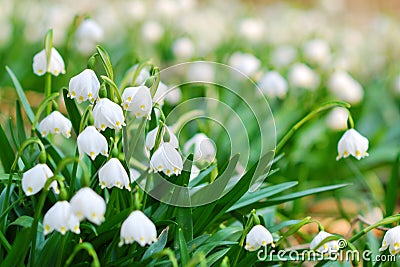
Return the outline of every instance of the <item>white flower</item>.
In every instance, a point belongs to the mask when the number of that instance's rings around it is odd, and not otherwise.
[[[322,253],[326,253],[339,250],[339,247],[338,240],[334,240],[326,242],[320,246],[318,247],[317,247],[322,241],[328,237],[333,236],[333,235],[324,231],[320,231],[313,239],[310,244],[310,249],[315,250],[316,250]]]
[[[196,162],[213,162],[215,158],[216,154],[216,150],[214,142],[208,137],[204,134],[203,133],[199,133],[195,135],[185,143],[184,148],[185,153],[188,154],[191,152],[191,148],[194,148],[193,154],[193,160]]]
[[[156,228],[153,222],[142,212],[137,210],[132,212],[124,222],[122,223],[120,235],[121,239],[119,246],[121,246],[124,244],[130,244],[135,241],[139,243],[143,248],[146,244],[150,244],[157,241],[157,233]]]
[[[200,169],[195,165],[193,164],[191,168],[190,178],[189,179],[190,181],[198,177],[200,173]]]
[[[329,62],[330,58],[330,49],[329,45],[326,41],[319,39],[315,39],[307,42],[303,47],[303,52],[305,57],[309,62],[320,65],[323,65]]]
[[[78,150],[81,158],[83,155],[85,153],[90,156],[93,161],[99,153],[100,155],[100,153],[105,156],[108,156],[108,146],[106,138],[100,133],[98,132],[94,126],[88,126],[78,135],[77,140]]]
[[[100,225],[104,220],[104,216],[106,209],[106,204],[103,198],[100,196],[89,187],[83,187],[70,199],[71,209],[74,215],[81,221],[86,218],[93,223]]]
[[[260,60],[253,55],[246,53],[236,52],[230,57],[229,61],[229,65],[237,69],[244,74],[248,76],[253,76],[259,68],[261,64]]]
[[[123,103],[122,104],[124,109],[132,112],[137,118],[144,117],[150,118],[152,107],[152,100],[149,88],[143,85],[136,87],[129,87],[125,89],[122,95],[122,99]]]
[[[347,158],[350,154],[351,155],[359,160],[369,155],[367,152],[369,144],[369,142],[367,138],[363,136],[354,129],[348,129],[344,134],[339,141],[338,146],[338,155],[336,159],[338,160],[343,157],[343,158]]]
[[[169,88],[168,92],[164,97],[165,101],[170,104],[173,105],[175,105],[179,103],[182,97],[182,93],[180,88],[178,87],[174,87],[176,88],[170,89]]]
[[[97,129],[102,131],[106,129],[107,127],[113,129],[120,129],[125,125],[123,111],[121,107],[107,98],[102,98],[96,102],[96,104],[93,110],[93,114],[94,124]]]
[[[193,55],[195,51],[193,41],[186,37],[182,37],[177,39],[176,39],[174,43],[173,42],[173,47],[172,49],[174,54],[176,58],[183,60],[185,60],[190,59]]]
[[[137,170],[133,168],[131,168],[129,169],[130,177],[130,181],[133,182],[138,179],[141,175],[141,173]]]
[[[66,138],[70,138],[71,132],[72,125],[69,119],[68,119],[59,112],[57,111],[53,111],[53,112],[43,119],[39,124],[38,129],[43,137],[47,136],[49,133],[56,134],[63,134]]]
[[[327,117],[326,122],[329,128],[333,130],[343,130],[347,129],[348,112],[347,109],[338,107],[336,108],[335,108],[329,113]]]
[[[27,196],[33,195],[37,193],[41,190],[42,190],[45,184],[47,179],[51,178],[54,175],[50,168],[45,164],[37,164],[32,168],[23,173],[22,182],[22,188],[24,192]],[[57,183],[56,181],[53,181],[50,186],[57,195],[59,192],[58,188]]]
[[[47,62],[46,53],[44,49],[35,55],[33,59],[33,70],[36,75],[41,76],[48,72],[52,73],[54,76],[58,76],[60,73],[63,74],[65,73],[65,65],[63,60],[61,56],[57,50],[54,47],[51,49],[50,62],[48,67]]]
[[[363,98],[364,93],[361,85],[355,80],[346,72],[342,71],[335,71],[331,76],[328,82],[328,86],[331,92],[341,100],[345,101],[351,104],[355,104],[360,103]]]
[[[102,189],[106,187],[111,188],[115,186],[121,189],[124,187],[130,191],[131,189],[128,175],[123,166],[119,160],[115,158],[112,158],[102,166],[99,170],[99,177],[100,185]]]
[[[174,147],[171,143],[161,143],[159,147],[155,152],[152,157],[150,161],[150,169],[155,172],[164,172],[167,176],[171,176],[173,174],[178,175],[182,172],[183,164],[182,159],[179,153]]]
[[[63,235],[69,230],[77,234],[81,233],[79,227],[80,223],[77,217],[72,213],[71,209],[71,205],[66,201],[58,201],[48,210],[44,216],[43,222],[44,230],[44,235],[50,234],[54,230],[59,232]]]
[[[213,82],[215,79],[216,70],[214,65],[206,62],[193,62],[188,65],[187,75],[186,80],[196,82],[194,81],[203,82]]]
[[[133,80],[136,71],[139,66],[139,64],[136,64],[130,68],[127,72],[126,74],[127,76],[133,78],[130,80],[130,84],[132,84],[135,86],[144,85],[146,81],[150,76],[150,67],[148,66],[146,66],[140,69],[139,73],[138,73],[134,82],[133,84]]]
[[[271,60],[274,66],[277,67],[285,67],[292,63],[293,63],[297,56],[297,52],[295,48],[293,46],[285,45],[281,45],[274,49],[271,54]]]
[[[90,19],[86,19],[81,23],[77,29],[76,34],[76,44],[78,51],[82,53],[83,54],[88,54],[93,53],[96,47],[103,39],[103,30],[94,20]]]
[[[389,251],[391,255],[395,255],[399,253],[400,251],[400,226],[396,226],[396,227],[389,229],[385,234],[383,239],[381,248],[379,248],[379,252],[384,251],[389,247]]]
[[[161,142],[164,142],[164,136],[167,131],[169,137],[169,141],[168,141],[174,148],[178,148],[179,147],[179,143],[177,138],[176,136],[168,126],[164,126],[161,133],[162,139],[161,137]],[[147,150],[151,150],[154,147],[157,136],[156,137],[159,127],[158,125],[157,127],[150,131],[147,135],[145,141],[145,145]]]
[[[318,75],[311,69],[307,66],[301,63],[295,63],[291,68],[288,75],[288,79],[292,87],[298,87],[310,90],[315,90],[318,86],[320,82],[320,79]]]
[[[162,25],[157,21],[152,20],[148,20],[150,21],[146,21],[142,26],[142,30],[141,28],[142,35],[145,41],[147,41],[151,43],[155,43],[159,41],[160,41],[164,34],[164,29]]]
[[[257,19],[253,18],[247,18],[240,21],[238,29],[240,35],[246,40],[257,42],[261,40],[265,35],[264,36],[264,31],[265,31],[263,22]]]
[[[164,103],[164,100],[168,91],[168,86],[163,83],[160,81],[156,91],[153,98],[153,102],[158,103],[161,107]]]
[[[261,89],[264,94],[271,98],[280,97],[278,98],[283,98],[285,97],[288,90],[288,87],[287,82],[278,72],[274,71],[269,71],[271,72],[268,72],[262,77],[258,83],[259,88]]]
[[[68,96],[73,99],[76,98],[78,103],[88,100],[92,103],[98,98],[98,96],[100,85],[99,81],[94,71],[90,69],[86,69],[79,74],[71,78],[69,85],[69,89]]]
[[[255,225],[249,232],[246,237],[245,249],[249,251],[253,251],[257,250],[262,246],[266,246],[269,244],[273,244],[273,238],[270,232],[264,226],[260,225]]]

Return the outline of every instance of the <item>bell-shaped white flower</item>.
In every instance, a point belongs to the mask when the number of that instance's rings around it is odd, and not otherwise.
[[[41,76],[45,74],[47,72],[49,72],[55,76],[58,76],[60,73],[63,74],[65,73],[65,65],[63,59],[57,50],[54,47],[51,49],[49,67],[47,64],[46,52],[44,49],[35,55],[33,59],[33,70],[36,75]]]
[[[143,85],[136,87],[129,87],[125,89],[122,95],[122,99],[123,103],[122,104],[124,109],[132,112],[138,118],[145,117],[150,118],[150,114],[152,109],[152,99],[149,88]]]
[[[86,55],[93,53],[96,47],[103,39],[103,30],[98,24],[98,23],[91,19],[85,19],[78,27],[76,33],[76,45],[79,52]]]
[[[326,122],[329,128],[336,131],[340,130],[344,130],[347,129],[348,113],[347,109],[338,107],[336,108],[335,108],[329,113],[327,117]]]
[[[318,75],[310,68],[304,64],[300,63],[295,63],[291,68],[289,72],[288,77],[289,82],[292,87],[296,87],[303,88],[309,90],[315,90],[318,86],[320,82],[320,79]]]
[[[364,92],[362,86],[345,71],[335,71],[331,76],[328,82],[328,86],[331,92],[337,97],[341,100],[345,101],[351,104],[357,104],[361,102],[363,98]]]
[[[258,83],[258,86],[264,94],[271,98],[276,98],[274,97],[283,98],[285,97],[288,90],[288,86],[287,82],[278,72],[274,71],[269,71],[271,72],[268,72],[263,76],[262,77]]]
[[[103,198],[100,196],[89,187],[83,187],[70,199],[71,209],[74,215],[81,221],[86,218],[91,222],[100,225],[104,220],[104,216],[106,209],[106,204]]]
[[[261,225],[255,225],[249,232],[246,236],[245,250],[252,251],[258,250],[261,246],[266,246],[269,244],[273,244],[273,238],[271,234],[268,230],[268,229]]]
[[[150,161],[150,170],[156,172],[164,172],[167,176],[171,176],[172,174],[179,175],[183,169],[183,165],[182,158],[178,151],[174,147],[171,143],[161,143],[158,149],[154,153]]]
[[[88,100],[92,103],[98,98],[99,88],[100,90],[100,84],[98,79],[94,71],[90,69],[86,69],[74,77],[72,77],[69,83],[69,89],[68,96],[73,99],[76,98],[78,103]]]
[[[261,64],[260,60],[253,55],[246,53],[236,52],[230,57],[229,61],[229,65],[237,69],[244,74],[250,77],[254,75],[261,65]]]
[[[44,230],[44,235],[48,234],[55,230],[59,232],[63,235],[69,230],[77,234],[81,233],[79,227],[80,223],[78,219],[72,212],[70,203],[66,201],[58,201],[48,210],[44,216],[43,222]]]
[[[303,49],[303,53],[305,58],[311,63],[317,64],[320,65],[324,65],[330,61],[331,56],[329,44],[325,41],[320,39],[313,39],[304,44]]]
[[[77,140],[78,150],[81,158],[85,154],[89,155],[93,161],[100,152],[101,154],[108,157],[108,146],[106,138],[102,134],[98,132],[94,126],[88,126],[78,135]]]
[[[400,251],[400,226],[396,226],[396,227],[389,229],[385,234],[383,239],[381,248],[379,248],[379,252],[384,251],[388,248],[391,255],[395,255],[399,253]]]
[[[118,246],[122,246],[124,244],[130,244],[136,241],[142,247],[149,243],[149,245],[157,240],[157,233],[156,228],[154,224],[142,211],[136,210],[131,213],[128,217],[122,224],[120,234],[121,240]]]
[[[24,192],[27,196],[33,195],[37,193],[41,190],[42,190],[45,184],[47,179],[51,178],[54,175],[51,169],[45,164],[37,164],[32,168],[23,173],[22,181],[22,188]],[[50,186],[57,195],[59,192],[58,188],[57,183],[56,181],[53,181]]]
[[[39,124],[38,129],[43,137],[44,137],[51,133],[54,134],[63,134],[66,138],[70,138],[71,132],[72,125],[69,119],[68,119],[58,111],[53,111],[53,112],[43,119]]]
[[[121,189],[124,187],[130,191],[131,190],[130,185],[129,177],[123,166],[120,161],[116,158],[112,158],[104,164],[99,170],[99,179],[101,188],[111,188],[115,186]]]
[[[125,121],[122,108],[117,104],[113,102],[107,98],[102,98],[96,102],[95,108],[94,106],[93,111],[94,124],[97,129],[102,131],[106,129],[107,127],[113,129],[120,129],[126,125],[124,119]]]
[[[169,140],[165,140],[165,141],[170,143],[174,148],[178,148],[179,147],[179,143],[177,138],[176,136],[168,126],[164,126],[162,130],[161,135],[162,136],[161,141],[164,142],[165,133],[167,133]],[[147,135],[145,141],[145,146],[147,150],[149,150],[153,149],[156,140],[159,127],[158,125],[157,127],[150,131]]]
[[[184,147],[184,151],[187,155],[191,152],[194,152],[193,159],[196,162],[213,162],[215,158],[216,154],[216,148],[214,142],[208,137],[204,134],[203,133],[199,133],[195,135],[185,143]],[[193,151],[190,150],[194,147]]]
[[[343,135],[339,141],[338,146],[338,155],[336,159],[338,160],[341,158],[346,158],[350,155],[351,155],[359,160],[369,155],[367,152],[369,144],[369,142],[367,138],[363,136],[354,129],[348,129]]]
[[[318,252],[325,253],[334,252],[339,250],[339,247],[338,240],[334,240],[326,242],[318,247],[317,247],[322,241],[328,237],[333,236],[333,235],[324,231],[320,231],[313,239],[310,244],[310,249],[320,251]]]

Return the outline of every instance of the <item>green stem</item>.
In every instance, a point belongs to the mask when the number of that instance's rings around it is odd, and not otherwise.
[[[72,173],[71,175],[71,179],[69,185],[69,195],[72,195],[73,191],[74,192],[76,177],[77,173],[78,163],[76,160],[73,165]],[[79,151],[76,147],[75,158],[78,158],[79,156]]]
[[[240,240],[239,245],[240,248],[238,253],[232,266],[236,266],[237,263],[240,257],[240,255],[242,251],[243,244],[244,244],[247,233],[248,233],[253,225],[253,222],[254,218],[253,214],[255,214],[255,210],[253,208],[245,226]]]
[[[62,160],[59,163],[56,168],[54,172],[54,175],[56,175],[60,173],[66,166],[67,165],[71,163],[79,163],[81,166],[83,172],[82,179],[82,185],[85,186],[89,186],[90,182],[89,173],[89,171],[85,163],[78,158],[67,157]]]
[[[42,102],[38,108],[36,113],[34,117],[34,120],[32,124],[32,131],[31,129],[32,136],[33,138],[33,134],[36,130],[36,125],[38,122],[41,115],[46,108],[46,114],[47,112],[47,108],[50,107],[50,102],[52,101],[59,96],[59,94],[58,92],[49,96],[48,95],[44,101],[42,101]]]
[[[71,265],[74,258],[77,253],[81,250],[86,250],[88,253],[93,259],[91,266],[96,267],[100,267],[100,263],[96,252],[91,244],[87,242],[83,242],[85,243],[81,243],[75,246],[74,250],[70,256],[65,263],[65,267],[67,267]]]
[[[291,128],[281,140],[277,145],[275,150],[275,154],[278,154],[280,151],[286,144],[298,129],[304,125],[307,122],[312,119],[317,115],[322,112],[330,109],[336,107],[342,107],[348,109],[351,107],[348,103],[343,102],[339,101],[331,101],[333,102],[328,102],[324,104],[316,109],[312,111],[304,117]],[[351,118],[350,114],[348,118]]]
[[[52,76],[50,72],[47,72],[45,75],[45,97],[48,98],[51,94],[52,89],[51,88],[51,82]],[[51,105],[49,102],[46,108],[46,115],[49,115],[51,112]]]
[[[62,235],[61,238],[61,243],[59,251],[60,252],[56,262],[56,266],[59,267],[63,266],[62,265],[62,260],[65,246],[66,240],[67,239],[65,235]],[[65,234],[68,235],[68,233]]]

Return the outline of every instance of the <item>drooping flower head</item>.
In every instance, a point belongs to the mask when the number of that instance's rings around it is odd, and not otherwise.
[[[119,246],[121,246],[124,244],[130,244],[137,241],[142,247],[149,243],[149,245],[157,240],[157,233],[156,228],[153,222],[142,212],[137,210],[132,212],[126,220],[122,223],[120,235],[121,239]]]
[[[169,137],[169,140],[165,140],[168,141],[174,148],[178,148],[179,147],[179,143],[177,138],[175,134],[173,132],[170,127],[166,126],[164,126],[161,132],[161,137],[162,135],[161,142],[164,142],[164,137],[166,133]],[[155,145],[156,140],[158,131],[159,130],[159,126],[158,126],[152,130],[146,135],[145,144],[147,150],[152,150]]]
[[[273,238],[271,234],[268,230],[268,229],[261,225],[255,225],[249,232],[246,236],[245,249],[249,251],[253,251],[257,250],[262,246],[266,246],[269,244],[273,244]]]
[[[99,26],[97,22],[92,19],[85,19],[79,26],[76,31],[76,45],[79,52],[83,54],[88,54],[93,53],[96,47],[103,39],[103,29]]]
[[[77,140],[78,150],[81,158],[85,154],[89,155],[93,161],[100,153],[105,156],[108,156],[108,146],[106,138],[102,134],[98,132],[94,126],[88,126],[78,135]]]
[[[122,99],[123,103],[122,104],[124,109],[130,111],[138,118],[144,117],[145,118],[150,118],[150,114],[152,109],[152,103],[153,105],[152,99],[149,88],[143,85],[136,87],[129,87],[125,89],[122,95]]]
[[[274,71],[269,71],[271,72],[268,72],[263,76],[262,77],[258,83],[258,86],[265,95],[271,98],[276,98],[274,97],[283,98],[285,97],[288,90],[288,86],[287,82],[278,72]]]
[[[50,168],[45,164],[37,164],[32,168],[24,172],[22,179],[22,188],[24,192],[27,196],[33,195],[37,193],[41,190],[42,190],[45,185],[46,181],[54,175]],[[56,181],[53,181],[50,186],[57,195],[59,192],[58,188],[57,183]]]
[[[304,64],[300,63],[297,63],[293,65],[289,71],[288,75],[288,79],[291,86],[297,88],[303,88],[309,90],[315,90],[318,86],[320,82],[320,78],[319,77],[311,68]]]
[[[72,77],[69,83],[68,96],[73,99],[76,98],[78,103],[88,100],[92,103],[98,98],[99,88],[100,90],[100,84],[98,79],[94,71],[90,69],[86,69],[74,77]]]
[[[164,172],[167,176],[171,176],[172,174],[179,175],[183,169],[183,165],[182,158],[178,151],[174,147],[171,143],[161,143],[158,149],[154,153],[150,161],[150,169],[155,172]]]
[[[58,201],[48,210],[44,216],[43,224],[44,228],[44,235],[48,234],[55,230],[59,232],[63,235],[69,230],[77,234],[81,233],[79,227],[80,223],[78,219],[72,212],[70,203],[66,201]]]
[[[369,155],[367,152],[369,144],[369,142],[367,138],[363,136],[354,129],[348,129],[344,134],[339,141],[338,146],[338,155],[336,159],[338,160],[341,158],[346,158],[351,155],[359,160]]]
[[[379,249],[380,253],[381,251],[385,251],[388,247],[391,255],[395,255],[399,253],[400,251],[400,226],[395,226],[397,227],[392,228],[386,232],[383,239],[381,248]]]
[[[49,67],[47,64],[47,60],[46,53],[45,49],[44,49],[35,55],[33,59],[33,70],[36,75],[41,76],[45,74],[48,71],[55,76],[58,76],[61,72],[61,74],[65,74],[65,65],[63,59],[57,50],[54,47],[51,49]]]
[[[98,100],[94,108],[93,107],[93,112],[94,124],[97,129],[102,131],[106,129],[107,127],[112,129],[116,129],[118,130],[122,128],[125,124],[125,120],[122,109],[119,105],[113,102],[107,98],[103,98]]]
[[[70,200],[71,208],[72,213],[81,221],[86,218],[91,222],[100,225],[104,220],[104,216],[106,209],[106,204],[103,198],[100,196],[89,187],[84,187],[79,190]]]
[[[357,104],[361,102],[363,98],[364,92],[362,87],[360,83],[350,76],[347,72],[343,71],[335,71],[331,76],[328,82],[328,86],[331,92],[337,97],[341,100],[345,101],[351,104]]]
[[[43,119],[39,124],[38,129],[42,135],[44,137],[51,133],[52,134],[63,134],[66,138],[70,138],[71,132],[72,125],[69,119],[68,119],[58,111],[53,111],[53,112]]]
[[[333,235],[324,231],[320,231],[313,239],[310,244],[310,249],[320,251],[318,252],[324,253],[328,253],[334,251],[338,251],[339,249],[339,247],[338,240],[334,240],[326,242],[323,244],[319,246],[318,246],[322,241],[328,237],[333,236]]]
[[[208,137],[203,133],[199,133],[195,135],[185,143],[184,148],[185,153],[187,153],[191,152],[191,148],[194,148],[193,153],[193,160],[200,163],[203,162],[209,162],[207,163],[213,162],[216,156],[216,148],[214,142]]]
[[[129,177],[123,166],[119,160],[115,158],[112,158],[104,164],[99,170],[99,179],[101,188],[111,188],[115,186],[121,189],[124,187],[130,191],[131,190],[130,185]]]

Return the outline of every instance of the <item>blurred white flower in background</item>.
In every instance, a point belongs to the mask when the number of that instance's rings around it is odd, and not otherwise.
[[[182,158],[178,151],[174,147],[171,143],[161,143],[158,149],[154,153],[151,158],[150,163],[150,170],[156,172],[164,172],[167,176],[171,176],[172,174],[179,175],[183,169],[183,165]]]
[[[367,152],[369,144],[369,142],[367,138],[363,136],[354,129],[348,129],[341,138],[338,143],[338,155],[336,159],[338,160],[341,158],[346,158],[351,155],[359,160],[369,155]]]
[[[97,45],[103,41],[104,35],[103,29],[99,25],[98,23],[91,19],[84,19],[78,27],[76,33],[76,45],[79,52],[83,54],[88,55],[94,52]]]
[[[61,56],[57,50],[54,47],[51,49],[49,66],[48,67],[47,62],[46,53],[44,49],[35,55],[33,59],[33,70],[36,75],[40,76],[44,75],[48,71],[55,76],[58,76],[61,72],[61,74],[65,74],[65,66],[63,58]]]
[[[48,210],[44,216],[43,222],[44,230],[44,235],[47,235],[55,230],[59,232],[63,235],[69,230],[77,234],[81,233],[79,228],[80,224],[79,220],[72,212],[70,203],[66,201],[58,201]]]
[[[137,118],[141,118],[141,117],[150,119],[150,116],[153,104],[149,87],[142,85],[137,87],[128,87],[123,91],[122,98],[122,105],[124,109],[129,111],[133,113]]]
[[[364,92],[362,87],[359,82],[352,78],[347,72],[338,70],[334,72],[329,79],[328,86],[331,92],[341,100],[345,101],[351,104],[357,104],[361,102],[363,98]]]
[[[335,252],[339,250],[339,247],[338,240],[334,240],[326,242],[323,244],[319,246],[318,245],[325,239],[334,235],[331,234],[324,231],[320,231],[313,239],[310,244],[310,249],[312,250],[316,250],[322,253],[324,253]]]
[[[124,221],[121,226],[119,247],[125,244],[131,244],[136,241],[139,245],[143,247],[147,244],[149,245],[156,241],[157,241],[157,233],[156,228],[154,224],[142,211],[136,210],[131,213],[125,221]]]
[[[272,51],[271,56],[271,61],[273,65],[274,66],[278,68],[286,67],[295,61],[297,57],[297,52],[295,47],[290,45],[282,45],[278,46]]]
[[[78,149],[80,157],[82,158],[84,154],[88,154],[93,161],[100,153],[105,156],[108,156],[108,146],[106,138],[100,133],[97,130],[94,126],[88,126],[78,135],[77,140]]]
[[[94,71],[90,69],[86,69],[70,79],[68,91],[68,96],[73,99],[76,98],[78,103],[88,100],[92,103],[98,98],[99,88],[100,90],[100,84],[98,79]]]
[[[285,97],[288,90],[288,86],[287,82],[278,72],[274,71],[270,71],[263,75],[261,78],[258,82],[258,86],[264,94],[270,98],[283,98]]]
[[[47,116],[39,123],[38,128],[39,131],[43,137],[47,136],[49,134],[63,134],[66,138],[70,138],[71,132],[72,124],[70,120],[68,119],[58,111],[53,111],[52,113]]]
[[[395,255],[399,253],[400,251],[400,226],[396,226],[388,230],[385,234],[382,243],[381,247],[379,249],[380,252],[384,251],[388,248],[391,255]]]
[[[200,82],[213,82],[215,79],[215,71],[216,73],[215,66],[212,64],[207,64],[207,62],[194,62],[189,65],[188,68],[186,76],[187,80],[193,82],[199,81]]]
[[[271,234],[268,230],[268,229],[261,225],[255,225],[249,232],[246,236],[245,249],[249,251],[253,251],[257,250],[262,246],[266,247],[269,244],[273,244],[273,238]]]
[[[400,96],[400,75],[398,75],[395,79],[393,85],[394,94],[398,96]]]
[[[34,195],[43,189],[46,182],[49,178],[53,177],[53,173],[51,169],[45,164],[41,164],[39,163],[30,169],[24,172],[22,178],[21,184],[24,192],[26,196]],[[53,181],[50,186],[57,195],[59,192],[57,182]]]
[[[265,35],[265,30],[263,22],[256,18],[246,18],[239,21],[238,31],[239,35],[243,37],[244,39],[249,41],[252,42],[258,42],[262,40]]]
[[[100,225],[104,220],[104,216],[106,209],[106,204],[103,198],[90,188],[88,187],[83,187],[77,191],[70,201],[71,206],[71,210],[76,217],[81,221],[86,218],[91,222]]]
[[[213,140],[203,133],[199,133],[197,134],[196,134],[186,142],[183,149],[186,154],[193,153],[193,159],[194,163],[197,163],[202,164],[203,162],[210,163],[214,161],[216,156],[216,146]]]
[[[331,58],[330,46],[327,42],[321,39],[312,39],[314,40],[310,40],[304,44],[302,49],[305,58],[308,62],[322,66],[326,65],[330,60]]]
[[[132,79],[129,81],[132,86],[144,85],[146,81],[150,76],[150,67],[148,66],[143,66],[137,74],[136,71],[139,66],[139,64],[136,64],[127,70],[125,75],[129,75],[127,76]],[[135,79],[134,81],[132,80]]]
[[[195,47],[193,42],[190,38],[186,37],[181,37],[177,39],[176,39],[173,44],[172,50],[175,57],[180,60],[187,60],[194,56],[195,51]]]
[[[128,190],[130,191],[131,190],[129,177],[123,166],[120,161],[116,158],[112,158],[109,160],[100,168],[98,173],[100,185],[102,189],[104,188],[108,188],[117,187],[121,189],[124,187]]]
[[[347,128],[348,113],[347,109],[338,107],[330,111],[326,119],[326,122],[329,128],[336,131],[348,129]]]
[[[247,76],[252,77],[260,67],[261,65],[261,61],[253,55],[248,53],[236,52],[232,54],[229,60],[229,65],[237,69],[242,73]]]
[[[317,73],[312,70],[311,68],[304,64],[300,63],[296,63],[290,68],[289,72],[288,77],[289,82],[292,87],[303,88],[309,90],[314,90],[318,87],[320,83],[320,79]]]
[[[96,102],[96,104],[93,109],[93,114],[94,124],[97,129],[103,131],[108,127],[109,128],[118,130],[125,126],[125,120],[122,108],[117,104],[113,102],[107,98],[102,98]]]
[[[153,20],[149,20],[143,23],[141,30],[141,33],[144,40],[151,43],[155,43],[161,40],[164,34],[164,29],[160,22]]]

